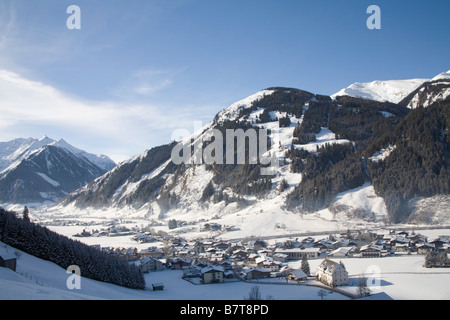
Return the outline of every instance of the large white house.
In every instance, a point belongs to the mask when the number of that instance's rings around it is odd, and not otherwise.
[[[275,254],[283,254],[287,255],[287,260],[301,260],[305,255],[307,259],[316,259],[318,258],[320,253],[320,249],[318,248],[309,248],[305,249],[297,248],[286,249],[278,248],[275,250]]]
[[[327,259],[325,259],[319,266],[317,270],[316,275],[317,280],[329,286],[333,287],[347,285],[349,284],[348,273],[343,264]]]

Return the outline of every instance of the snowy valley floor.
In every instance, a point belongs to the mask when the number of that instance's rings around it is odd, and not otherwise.
[[[65,284],[70,275],[63,269],[50,262],[41,260],[0,243],[0,254],[8,252],[10,255],[19,252],[17,272],[15,273],[8,269],[0,268],[0,300],[80,300],[90,299],[147,300],[243,300],[255,284],[242,282],[238,282],[204,285],[195,285],[182,279],[182,271],[171,270],[151,273],[146,275],[147,290],[133,290],[84,278],[81,279],[81,290],[69,290]],[[318,292],[320,288],[291,285],[281,285],[259,284],[263,299],[269,295],[278,300],[310,300],[319,299]],[[164,291],[151,291],[151,283],[164,283]],[[327,295],[326,299],[334,300],[339,299],[349,299],[342,295],[335,293]]]
[[[256,283],[237,282],[206,285],[195,285],[181,278],[183,272],[171,270],[146,274],[147,291],[132,290],[88,279],[82,278],[81,290],[68,290],[66,284],[69,275],[61,268],[49,262],[41,260],[0,243],[0,254],[18,255],[17,273],[0,267],[0,300],[15,299],[43,300],[52,299],[165,300],[243,300]],[[232,212],[207,222],[217,222],[223,225],[239,225],[239,229],[227,233],[205,232],[198,217],[191,216],[189,220],[197,222],[170,231],[165,223],[153,226],[155,232],[162,231],[191,240],[198,238],[217,237],[225,240],[247,238],[251,236],[267,236],[269,243],[297,238],[300,233],[314,232],[322,237],[329,236],[324,230],[330,230],[336,233],[345,232],[348,228],[367,229],[380,229],[384,226],[380,223],[368,223],[363,221],[350,223],[348,219],[334,220],[328,209],[311,215],[300,215],[271,209],[279,206],[277,197],[263,204],[257,204],[251,209]],[[427,269],[423,267],[424,256],[413,254],[368,259],[356,258],[335,258],[343,261],[350,276],[350,285],[339,288],[351,294],[357,293],[357,283],[361,274],[372,279],[371,294],[384,292],[395,300],[450,300],[450,269]],[[109,237],[105,236],[76,238],[72,236],[85,230],[90,232],[94,230],[107,228],[112,223],[130,228],[141,228],[153,221],[140,215],[127,215],[125,211],[118,215],[111,211],[107,211],[60,214],[56,211],[33,214],[31,219],[37,219],[53,231],[91,245],[99,245],[103,247],[116,247],[135,248],[142,250],[152,246],[163,246],[160,242],[138,243],[129,235]],[[270,297],[277,300],[319,300],[323,298],[318,295],[320,288],[302,285],[257,283],[263,298]],[[338,200],[345,202],[358,202],[364,204],[371,210],[376,203],[372,194],[371,186],[366,185],[350,195],[342,194]],[[442,235],[450,235],[450,229],[434,229],[415,231],[432,239]],[[324,300],[348,300],[348,297],[328,290]],[[308,261],[313,275],[323,258]],[[164,283],[164,291],[152,292],[152,283]],[[300,261],[293,261],[288,264],[293,268],[300,268]],[[419,226],[394,226],[410,231]],[[362,200],[355,200],[355,196],[359,196]]]
[[[269,296],[276,300],[320,300],[319,292],[320,288],[301,285],[234,282],[220,284],[196,285],[182,279],[182,271],[171,270],[146,274],[147,290],[132,290],[84,278],[81,279],[81,290],[69,290],[66,285],[69,274],[63,269],[50,262],[41,260],[1,243],[0,244],[0,254],[14,255],[18,257],[16,273],[8,269],[0,268],[0,300],[73,300],[96,299],[123,300],[244,300],[253,286],[258,285],[263,299]],[[406,255],[390,257],[369,259],[354,258],[342,259],[350,275],[350,285],[339,288],[350,293],[356,293],[358,280],[363,273],[367,277],[373,277],[373,285],[370,289],[372,294],[384,292],[395,300],[450,300],[450,269],[427,269],[423,268],[424,257],[417,255]],[[349,300],[346,296],[327,290],[327,294],[323,299],[332,300]],[[150,286],[154,283],[164,283],[164,291],[152,291]],[[309,260],[311,269],[314,273],[322,259]],[[300,262],[294,261],[289,264],[296,269],[300,266]]]

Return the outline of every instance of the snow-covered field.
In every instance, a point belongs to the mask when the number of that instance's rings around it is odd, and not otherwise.
[[[52,263],[41,260],[15,249],[0,243],[0,255],[7,253],[12,254],[18,253],[17,272],[15,273],[8,269],[0,268],[0,300],[7,300],[79,300],[84,299],[155,300],[243,300],[255,284],[242,282],[235,282],[219,284],[201,285],[195,285],[182,279],[182,271],[171,270],[151,273],[146,275],[147,290],[133,290],[84,278],[81,278],[81,290],[68,290],[66,283],[71,274],[65,273],[67,271]],[[313,300],[319,298],[318,294],[319,288],[293,285],[282,285],[258,284],[263,298],[270,296],[278,300]],[[164,291],[151,291],[152,283],[164,283]],[[327,295],[326,299],[334,300],[339,299],[349,299],[337,293]]]
[[[354,286],[344,287],[345,290],[356,294],[359,275],[364,274],[364,278],[372,277],[374,287],[370,287],[372,294],[382,292],[386,293],[395,300],[450,300],[450,269],[427,269],[423,267],[424,260],[424,256],[418,255],[400,256],[377,258],[352,258],[337,260],[343,262],[352,279]],[[311,260],[310,263],[311,270],[315,270],[322,260]]]
[[[0,254],[14,255],[18,257],[17,273],[5,268],[0,268],[0,300],[83,300],[87,299],[134,300],[244,300],[253,286],[258,285],[263,299],[269,297],[276,300],[312,300],[321,299],[318,293],[321,288],[301,285],[234,282],[220,284],[196,285],[182,279],[182,271],[171,270],[146,274],[147,290],[133,290],[84,278],[81,278],[81,290],[68,290],[66,283],[71,274],[52,263],[41,260],[15,249],[0,243]],[[369,283],[372,294],[384,292],[394,299],[403,300],[423,300],[450,299],[450,271],[446,269],[426,269],[422,267],[424,257],[415,255],[368,259],[353,258],[341,259],[350,275],[350,285],[339,288],[351,293],[357,293],[357,283],[361,273],[367,278],[372,277]],[[330,300],[347,300],[346,296],[327,290],[328,294],[323,298]],[[150,286],[154,283],[164,283],[164,291],[152,291]],[[322,259],[309,261],[312,272],[316,270]],[[290,263],[291,267],[300,267],[300,262],[295,261]]]

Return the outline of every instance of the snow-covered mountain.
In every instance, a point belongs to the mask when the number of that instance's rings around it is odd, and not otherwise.
[[[402,101],[407,95],[427,81],[429,79],[412,79],[408,80],[375,81],[368,83],[355,83],[331,96],[333,98],[340,96],[349,96],[378,101],[382,102],[386,101],[396,103]]]
[[[71,145],[62,139],[57,141],[45,136],[39,139],[30,138],[26,139],[21,138],[6,142],[0,142],[0,201],[4,203],[17,203],[21,204],[53,202],[86,184],[115,167],[115,163],[106,156],[90,154]]]
[[[172,219],[184,221],[191,225],[206,221],[234,227],[246,235],[278,232],[286,226],[292,230],[312,230],[317,222],[321,228],[334,228],[336,221],[406,221],[415,208],[409,200],[438,195],[449,196],[450,192],[447,164],[450,159],[448,149],[450,144],[449,123],[444,120],[449,118],[450,102],[446,97],[436,98],[437,104],[428,103],[429,108],[410,109],[405,105],[353,97],[346,95],[333,98],[296,89],[273,87],[256,93],[220,111],[210,123],[183,140],[191,152],[204,151],[223,138],[223,156],[225,160],[225,131],[230,130],[266,130],[270,144],[265,154],[276,160],[269,163],[229,164],[194,162],[175,164],[172,157],[176,142],[154,148],[121,163],[117,167],[67,196],[53,208],[57,211],[72,214],[90,214],[97,211],[105,214],[133,216],[161,221]],[[299,213],[302,219],[315,215],[307,226],[299,227]],[[403,102],[415,91],[407,93],[405,88]],[[435,81],[446,82],[445,73]],[[216,139],[217,132],[222,132],[224,136]],[[263,174],[264,169],[273,174]],[[251,148],[247,143],[246,152]]]
[[[103,155],[95,155],[82,150],[75,147],[66,142],[63,138],[58,141],[45,136],[44,136],[39,139],[30,138],[26,139],[22,138],[15,139],[7,142],[0,142],[0,172],[7,171],[10,166],[27,157],[32,153],[41,148],[47,146],[53,146],[63,148],[75,155],[84,157],[104,170],[108,171],[115,167],[116,164],[107,156]]]
[[[346,88],[343,89],[331,96],[333,98],[340,96],[349,96],[378,101],[383,102],[385,101],[395,103],[399,103],[414,91],[426,83],[441,83],[450,81],[450,70],[438,75],[432,79],[420,79],[422,78],[415,79],[399,80],[377,81],[366,83],[355,83]],[[409,107],[413,109],[416,103],[414,102]]]
[[[411,109],[414,109],[420,106],[427,107],[438,101],[445,101],[450,99],[450,70],[440,74],[429,81],[425,82],[420,86],[403,99],[399,104],[407,107]]]

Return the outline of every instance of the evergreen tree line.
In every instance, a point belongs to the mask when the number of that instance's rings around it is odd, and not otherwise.
[[[410,112],[409,109],[390,103],[385,103],[348,97],[342,97],[330,106],[329,129],[335,133],[337,139],[347,139],[355,143],[357,150],[363,152],[372,145],[377,138],[393,132],[403,118]],[[377,149],[373,152],[380,150],[381,149]]]
[[[320,133],[322,127],[328,127],[329,118],[331,102],[325,101],[311,101],[308,108],[304,114],[303,121],[300,126],[297,126],[294,130],[293,137],[294,135],[293,144],[301,145],[316,141],[316,134]]]
[[[65,269],[73,265],[77,265],[81,271],[81,276],[95,280],[101,281],[133,289],[145,289],[145,280],[142,272],[139,267],[128,263],[115,257],[51,231],[45,227],[32,223],[27,219],[18,218],[14,212],[10,212],[0,208],[0,241],[20,250],[44,260],[52,262]],[[28,217],[28,212],[24,213],[24,217]]]
[[[436,250],[432,250],[427,253],[425,257],[425,261],[424,266],[426,268],[445,267],[449,267],[450,265],[450,261],[447,257],[447,253],[445,252],[441,252]]]
[[[295,128],[292,148],[286,151],[286,157],[290,160],[291,172],[303,173],[302,181],[287,198],[287,204],[290,209],[301,208],[307,211],[315,211],[331,205],[338,193],[361,186],[367,181],[371,181],[377,194],[385,199],[391,222],[401,222],[406,221],[412,210],[408,205],[408,201],[417,196],[432,196],[438,194],[448,194],[450,190],[449,183],[448,166],[450,162],[450,106],[448,101],[437,103],[430,107],[410,110],[400,105],[366,100],[350,97],[340,97],[335,101],[298,90],[282,88],[274,88],[277,92],[254,103],[252,108],[242,110],[243,115],[263,107],[266,115],[273,111],[285,112],[299,117],[303,116],[303,122]],[[270,189],[269,183],[259,175],[260,166],[256,165],[224,166],[212,166],[215,173],[214,184],[220,185],[220,189],[230,188],[239,195],[264,193]],[[294,146],[312,142],[323,127],[327,127],[336,134],[336,139],[349,139],[353,144],[329,145],[310,153]],[[395,146],[394,151],[384,161],[375,161],[369,160],[374,154],[389,146]],[[214,196],[216,200],[224,199],[210,185],[205,192],[204,199]],[[248,128],[252,125],[230,122],[220,129],[234,128],[239,125]],[[284,119],[278,119],[281,125],[291,125]],[[303,107],[308,100],[310,105],[307,109]]]
[[[322,209],[330,205],[337,193],[360,186],[366,181],[371,181],[378,196],[384,197],[391,221],[398,223],[406,221],[412,211],[407,201],[420,196],[432,196],[438,194],[450,194],[450,185],[448,167],[450,163],[450,140],[449,136],[450,114],[450,102],[439,102],[427,108],[420,107],[411,111],[396,105],[345,97],[329,105],[328,126],[338,137],[354,141],[354,145],[343,146],[337,145],[331,148],[319,149],[313,154],[291,148],[286,154],[291,161],[291,171],[304,173],[302,181],[288,197],[287,204],[290,209],[299,207],[305,210],[312,211]],[[298,127],[297,134],[306,132],[317,133],[318,127],[323,124],[326,118],[326,103],[311,104],[304,117],[313,123]],[[396,146],[393,152],[383,160],[377,161],[368,160],[377,152],[389,146]],[[386,115],[380,111],[391,113]],[[319,109],[312,112],[314,108]]]
[[[254,102],[251,108],[242,109],[240,113],[240,118],[251,113],[259,109],[264,109],[263,113],[265,114],[261,120],[260,116],[260,122],[267,122],[272,120],[267,117],[270,111],[275,111],[284,112],[288,114],[291,114],[299,118],[301,117],[305,103],[314,98],[317,100],[327,99],[331,100],[329,97],[317,95],[298,89],[276,87],[267,89],[268,90],[275,90],[275,92],[270,95],[265,96],[264,98]]]
[[[236,138],[234,145],[235,147],[233,151],[234,157],[234,164],[227,164],[225,159],[227,151],[226,130],[236,130],[241,129],[245,132],[249,129],[254,129],[257,133],[257,152],[259,155],[259,140],[261,137],[259,133],[260,128],[254,127],[246,121],[239,122],[233,121],[226,121],[224,124],[214,127],[222,132],[223,142],[223,164],[217,164],[207,165],[206,168],[214,173],[213,181],[215,185],[220,185],[220,190],[215,191],[212,182],[208,184],[202,195],[202,201],[206,201],[212,196],[214,196],[214,201],[219,202],[223,200],[230,201],[239,201],[239,197],[244,195],[254,195],[259,196],[264,194],[271,189],[272,183],[271,178],[266,176],[261,176],[261,170],[264,166],[259,162],[256,164],[250,164],[249,153],[249,141],[246,142],[244,151],[238,150],[245,153],[245,164],[237,164],[238,151]],[[229,197],[221,191],[230,188],[238,197]],[[267,137],[267,147],[271,149],[271,140]],[[208,145],[204,143],[204,148]],[[268,135],[271,133],[268,130]]]
[[[306,170],[301,183],[287,196],[287,207],[292,210],[299,207],[306,211],[316,211],[327,207],[332,204],[337,194],[361,186],[368,178],[365,173],[364,169],[363,162],[356,152],[331,165],[323,167],[324,163],[322,163],[323,172],[320,169],[311,171]],[[320,162],[314,161],[317,165],[313,164],[311,167],[321,168]],[[321,156],[322,161],[327,157]]]
[[[370,162],[368,167],[376,193],[384,198],[392,220],[396,222],[404,221],[411,213],[411,209],[408,205],[409,200],[418,196],[432,196],[438,194],[450,194],[449,172],[450,154],[449,132],[450,102],[441,102],[426,108],[421,107],[414,110],[401,122],[394,132],[379,139],[385,142],[384,148],[388,145],[396,147],[384,161]]]
[[[287,198],[287,206],[291,209],[300,208],[306,211],[316,211],[330,206],[338,193],[358,187],[371,179],[367,169],[367,160],[363,156],[364,152],[376,142],[380,136],[393,133],[396,127],[409,111],[396,105],[347,97],[342,97],[335,101],[311,101],[309,107],[305,112],[302,124],[295,129],[294,134],[293,144],[306,144],[315,140],[315,135],[319,133],[322,127],[327,127],[335,133],[337,139],[348,139],[354,143],[328,145],[318,149],[313,153],[293,147],[287,152],[287,156],[291,161],[291,172],[303,173],[302,181]],[[384,113],[389,111],[389,117]]]

